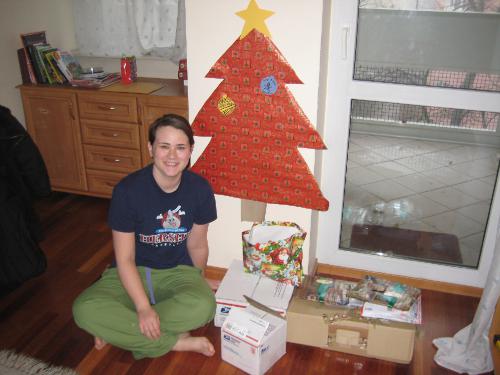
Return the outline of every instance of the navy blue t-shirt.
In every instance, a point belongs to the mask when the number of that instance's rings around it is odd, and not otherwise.
[[[217,217],[215,199],[212,189],[204,178],[188,170],[183,171],[180,184],[176,191],[169,193],[164,192],[153,178],[152,164],[126,177],[114,187],[108,218],[108,224],[114,230],[121,232],[135,232],[135,255],[136,265],[159,269],[171,268],[180,265],[193,265],[186,246],[188,236],[194,223],[201,225],[214,221]]]

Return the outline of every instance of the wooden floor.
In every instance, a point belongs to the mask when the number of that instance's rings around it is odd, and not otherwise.
[[[38,203],[37,208],[41,217],[45,238],[41,244],[48,258],[48,269],[43,275],[26,283],[0,300],[0,349],[12,349],[48,362],[73,368],[82,374],[184,374],[238,374],[243,373],[220,359],[220,330],[211,324],[197,330],[194,334],[208,336],[218,352],[211,358],[192,353],[171,353],[159,358],[134,361],[130,353],[109,346],[99,352],[93,349],[93,338],[79,329],[72,320],[71,309],[72,302],[81,291],[97,279],[112,257],[112,248],[110,232],[106,224],[106,218],[109,202],[105,199],[55,193],[51,197]],[[435,337],[451,336],[472,321],[478,299],[437,292],[423,291],[422,299],[424,324],[418,330],[413,361],[408,366],[294,344],[287,344],[287,354],[278,361],[269,373],[274,374],[411,374],[455,374],[436,365],[433,360],[435,350],[431,342]]]

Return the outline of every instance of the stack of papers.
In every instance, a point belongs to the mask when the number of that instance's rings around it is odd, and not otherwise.
[[[399,310],[394,308],[391,309],[384,305],[367,302],[364,303],[361,312],[361,316],[368,318],[376,318],[408,323],[415,324],[422,324],[421,296],[419,296],[408,311]]]
[[[112,73],[100,72],[102,73],[86,74],[88,75],[81,74],[79,79],[74,79],[71,81],[71,85],[80,87],[95,88],[101,88],[106,87],[122,79],[120,73]]]

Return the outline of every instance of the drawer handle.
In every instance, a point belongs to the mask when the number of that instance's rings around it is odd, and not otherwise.
[[[106,181],[104,184],[107,186],[112,187],[113,187],[116,185],[110,182]]]
[[[98,108],[104,110],[108,110],[112,111],[117,109],[117,107],[109,106],[105,106],[102,105],[98,106]]]
[[[101,132],[101,136],[102,135],[106,137],[117,137],[120,135],[117,133],[111,133],[105,132]]]
[[[39,109],[38,107],[38,112],[39,110],[40,114],[45,115],[49,114],[49,110],[45,109],[47,108],[40,107]]]
[[[111,158],[105,157],[102,159],[108,162],[117,163],[121,162],[121,159],[117,158]]]

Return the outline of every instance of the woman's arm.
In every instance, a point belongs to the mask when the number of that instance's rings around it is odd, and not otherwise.
[[[150,339],[156,339],[160,337],[160,322],[157,314],[150,304],[142,283],[138,270],[135,263],[135,235],[133,232],[129,233],[112,230],[113,242],[119,277],[125,289],[132,300],[135,306],[138,317],[141,333]]]
[[[196,267],[204,271],[207,264],[209,251],[207,233],[208,235],[208,228],[209,224],[197,225],[199,224],[193,224],[193,226],[187,240],[187,246],[188,252],[195,267]]]

